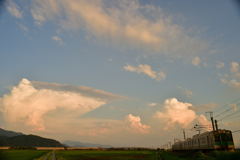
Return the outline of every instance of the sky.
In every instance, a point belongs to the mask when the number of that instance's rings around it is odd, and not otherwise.
[[[198,132],[192,130],[194,124],[207,125],[206,131],[210,129],[209,115],[204,112],[212,111],[219,123],[220,128],[234,131],[240,129],[239,123],[240,95],[240,31],[240,9],[238,3],[232,0],[204,0],[196,2],[189,0],[172,0],[166,1],[158,0],[7,0],[0,2],[0,27],[0,126],[6,129],[53,138],[63,141],[67,140],[123,146],[159,147],[176,139],[183,139],[182,129],[185,129],[188,138]],[[240,145],[239,133],[234,133],[235,145]]]

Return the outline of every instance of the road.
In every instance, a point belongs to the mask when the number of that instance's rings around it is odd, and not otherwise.
[[[49,152],[46,154],[37,159],[34,160],[57,160],[56,157],[54,149],[53,151]]]

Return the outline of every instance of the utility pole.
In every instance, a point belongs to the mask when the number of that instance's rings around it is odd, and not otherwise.
[[[216,131],[218,131],[218,124],[216,119],[215,121]]]
[[[185,141],[186,139],[185,128],[184,130],[183,128],[183,135]]]
[[[210,114],[210,117],[212,124],[213,131],[215,131],[215,127],[213,117],[213,112],[211,111],[209,112],[205,112]]]

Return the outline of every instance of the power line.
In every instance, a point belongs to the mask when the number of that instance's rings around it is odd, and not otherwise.
[[[239,118],[240,118],[240,116],[238,115],[236,116],[231,117],[227,120],[233,120]]]
[[[236,114],[240,112],[240,110],[238,110],[238,111],[231,114],[227,115],[219,120],[217,121],[221,121],[226,118]]]
[[[235,133],[240,132],[240,130],[235,130],[237,131],[232,131],[232,133]]]
[[[216,109],[215,112],[221,111],[223,109],[227,106],[231,104],[233,104],[240,101],[240,98],[236,99],[232,101],[229,103],[222,105],[219,109],[218,107],[218,111]],[[222,108],[222,109],[221,110],[221,108]]]
[[[233,108],[229,108],[224,111],[215,116],[215,118],[222,115],[223,114],[228,112],[232,110],[233,110]],[[236,103],[238,104],[235,104],[237,107],[240,103]],[[231,105],[230,103],[229,105]]]

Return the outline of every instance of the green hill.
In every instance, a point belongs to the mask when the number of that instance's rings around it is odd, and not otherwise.
[[[0,146],[20,147],[64,147],[64,145],[57,141],[53,139],[44,138],[39,136],[33,135],[25,135],[21,133],[16,132],[8,131],[1,129],[2,132],[0,132]],[[2,133],[4,134],[1,134]]]

